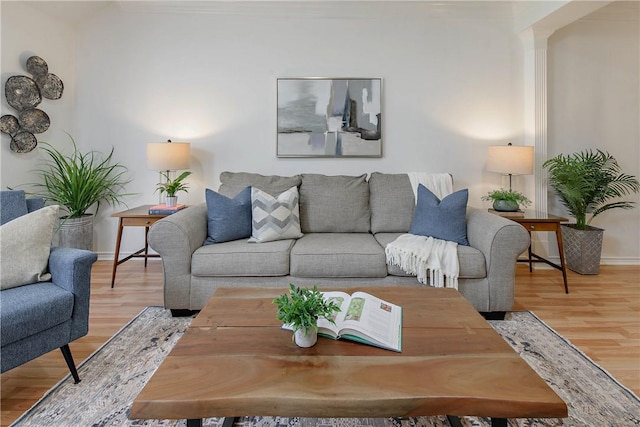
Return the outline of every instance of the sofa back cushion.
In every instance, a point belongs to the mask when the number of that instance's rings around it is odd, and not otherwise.
[[[369,181],[371,212],[371,233],[378,233],[383,232],[406,233],[409,229],[412,222],[416,203],[410,180],[407,174],[388,174],[375,172],[370,175]]]
[[[323,232],[339,233],[358,232],[369,232],[370,226],[369,187],[366,181],[366,174],[358,176],[330,176],[318,174],[303,174],[300,189],[300,212],[302,233]]]
[[[299,187],[301,183],[301,177],[298,175],[287,177],[274,175],[268,176],[253,173],[237,172],[221,172],[220,179],[221,184],[219,188],[219,193],[228,197],[235,197],[241,191],[248,186],[254,187],[266,192],[276,197],[280,194],[295,186]]]

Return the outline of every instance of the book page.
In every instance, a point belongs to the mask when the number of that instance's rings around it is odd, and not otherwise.
[[[373,341],[386,346],[394,348],[398,347],[400,340],[402,315],[401,315],[402,307],[388,302],[366,293],[362,292],[357,292],[352,295],[350,304],[347,310],[346,315],[342,324],[342,329],[341,333],[356,335],[366,339],[370,338]]]
[[[335,302],[336,304],[340,306],[340,311],[335,313],[332,317],[336,324],[337,325],[332,325],[329,321],[323,318],[319,319],[317,323],[319,331],[319,333],[324,333],[330,335],[334,338],[338,336],[338,332],[340,329],[351,298],[349,294],[338,291],[331,291],[329,292],[322,292],[326,300]]]

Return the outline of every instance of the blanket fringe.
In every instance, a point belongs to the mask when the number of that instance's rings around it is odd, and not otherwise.
[[[416,275],[418,281],[423,284],[436,287],[445,287],[458,289],[457,244],[443,241],[429,237],[407,235],[403,235],[386,246],[385,251],[387,263],[397,266],[408,273]],[[413,249],[411,244],[403,244],[404,240],[400,238],[404,236],[410,236],[409,239],[419,237],[425,240],[421,242],[421,247],[419,251]],[[452,255],[451,251],[447,257],[445,246],[448,246],[449,250],[456,249]],[[436,250],[433,246],[439,246],[441,250]],[[455,262],[451,261],[454,254],[455,256]]]

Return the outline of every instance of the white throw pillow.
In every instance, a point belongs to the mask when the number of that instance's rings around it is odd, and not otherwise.
[[[282,193],[276,198],[265,192],[252,186],[251,192],[252,210],[252,236],[248,241],[260,243],[271,241],[286,239],[294,239],[302,237],[300,225],[299,206],[299,194],[296,186]]]
[[[59,207],[55,205],[45,207],[19,217],[0,226],[0,289],[7,289],[37,282],[50,280],[51,276],[46,272],[49,258],[54,228],[58,221],[58,213]]]

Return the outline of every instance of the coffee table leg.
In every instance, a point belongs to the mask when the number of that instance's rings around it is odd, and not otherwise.
[[[236,417],[225,417],[224,421],[223,422],[222,427],[232,427],[237,419]]]
[[[507,419],[505,418],[491,418],[491,426],[494,427],[507,427]],[[462,427],[461,421],[460,420],[458,416],[455,416],[447,415],[448,420],[451,426],[452,427]]]
[[[202,427],[202,419],[187,419],[187,427]]]

